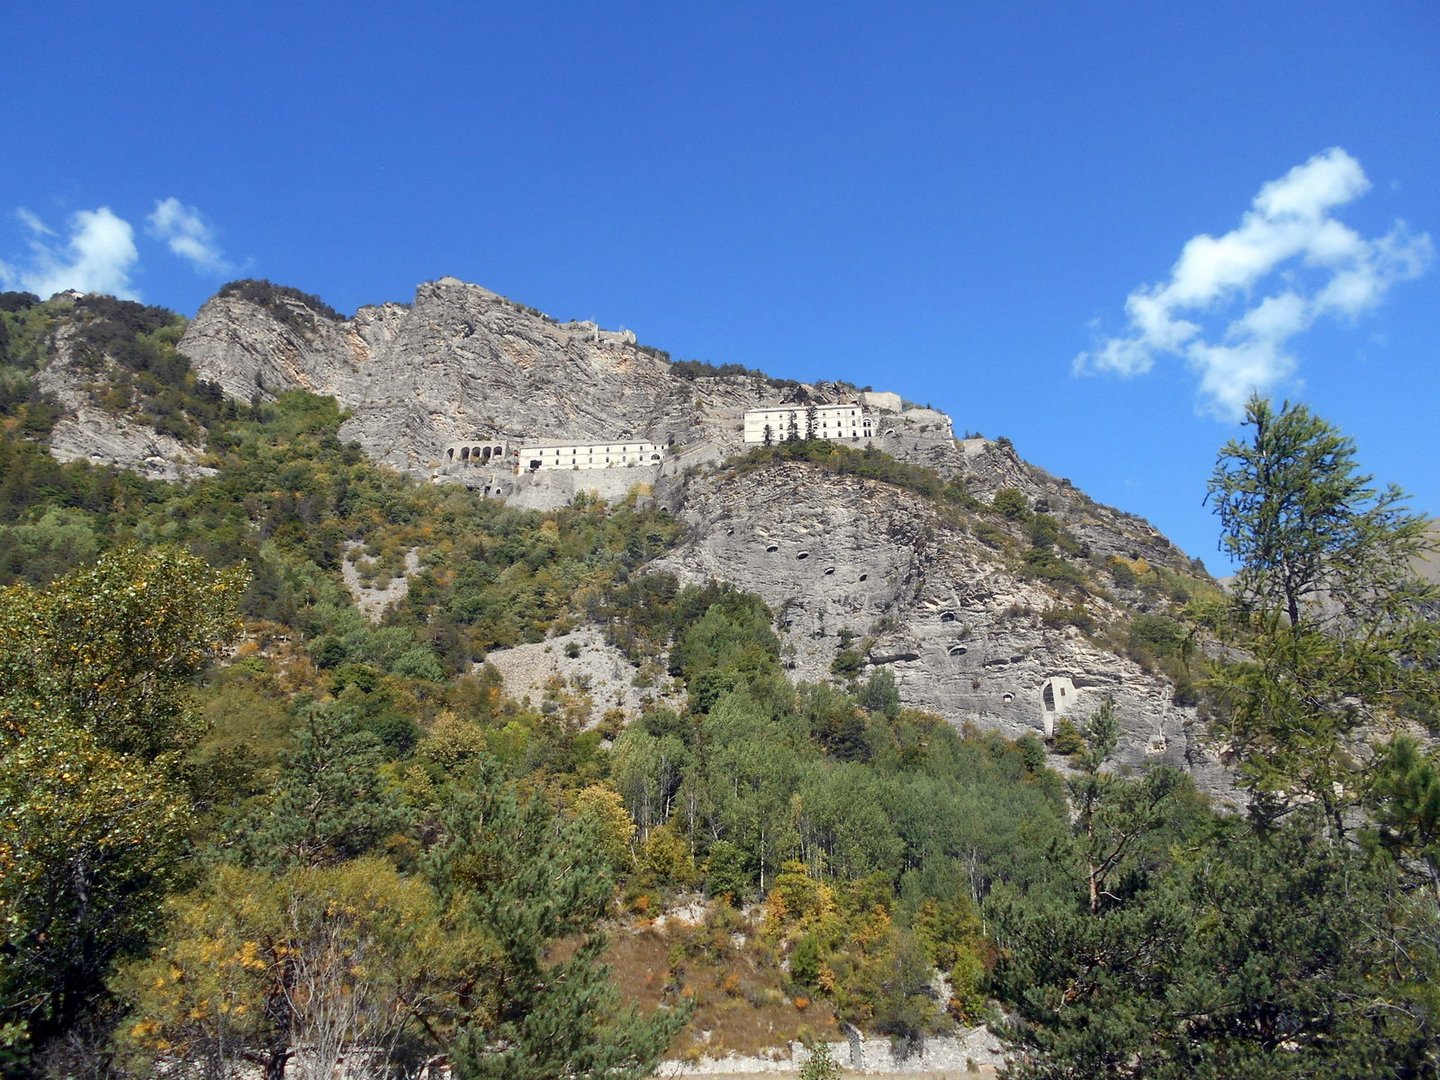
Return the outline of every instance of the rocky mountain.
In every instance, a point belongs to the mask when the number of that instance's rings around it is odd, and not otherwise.
[[[334,397],[350,415],[341,432],[374,459],[428,481],[463,484],[521,506],[545,508],[567,503],[582,489],[615,499],[639,485],[688,524],[689,540],[654,565],[687,581],[725,580],[760,595],[775,611],[789,666],[798,680],[856,676],[884,666],[894,672],[904,704],[1013,736],[1053,733],[1111,696],[1124,729],[1122,762],[1168,761],[1186,767],[1212,792],[1225,789],[1224,770],[1204,746],[1194,694],[1129,631],[1137,615],[1164,630],[1176,605],[1209,578],[1144,520],[1095,503],[1072,485],[1024,462],[1007,441],[954,437],[951,418],[888,393],[864,395],[876,421],[872,445],[913,470],[895,472],[776,455],[760,466],[723,467],[743,452],[742,419],[747,408],[851,402],[862,392],[844,384],[809,385],[674,363],[627,332],[550,318],[478,286],[445,278],[419,286],[412,303],[363,307],[348,320],[311,296],[259,282],[234,283],[206,304],[175,345],[201,384],[245,405],[296,388]],[[199,447],[132,420],[99,416],[83,373],[95,358],[71,346],[64,326],[55,332],[55,360],[40,376],[68,409],[54,433],[54,453],[130,464],[156,476],[178,476],[198,467]],[[610,469],[516,470],[520,445],[643,440],[666,448],[659,465]],[[478,465],[455,451],[481,442],[507,451]]]

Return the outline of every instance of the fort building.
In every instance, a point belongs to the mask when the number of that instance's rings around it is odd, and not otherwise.
[[[790,405],[747,410],[744,414],[743,441],[747,444],[779,443],[790,439],[819,438],[835,441],[865,441],[873,438],[874,418],[865,406],[854,402],[846,404],[833,404],[808,406]]]
[[[1072,680],[1065,676],[1050,676],[1042,685],[1041,691],[1042,701],[1042,725],[1046,739],[1053,738],[1056,718],[1065,716],[1077,703],[1078,693]]]
[[[505,456],[506,448],[504,443],[485,440],[447,446],[445,452],[445,464],[500,465]]]
[[[633,441],[589,444],[532,444],[519,447],[517,471],[521,473],[565,469],[600,469],[618,467],[651,466],[659,465],[664,459],[665,449],[657,443]]]

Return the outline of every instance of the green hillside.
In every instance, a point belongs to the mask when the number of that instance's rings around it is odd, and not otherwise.
[[[1412,594],[1382,558],[1412,541],[1408,517],[1370,515],[1363,485],[1326,521],[1315,574],[1337,558],[1366,572],[1343,598],[1344,626],[1281,619],[1264,559],[1231,600],[1197,590],[1187,614],[1170,604],[1088,633],[1165,670],[1213,709],[1256,810],[1250,817],[1215,813],[1175,769],[1121,777],[1103,767],[1116,735],[1106,709],[1042,741],[1010,742],[902,708],[889,671],[840,665],[834,684],[791,684],[765,603],[722,583],[685,587],[645,566],[682,540],[680,525],[637,492],[611,506],[583,497],[553,513],[512,510],[457,486],[427,486],[375,465],[338,435],[343,416],[332,399],[291,392],[273,403],[235,404],[195,377],[175,347],[184,321],[170,312],[102,298],[0,297],[0,955],[0,1066],[9,1077],[283,1074],[299,1054],[361,1057],[399,1077],[446,1060],[458,1076],[647,1075],[657,1058],[835,1037],[842,1021],[890,1038],[901,1055],[957,1025],[1003,1021],[1018,1076],[1434,1076],[1440,940],[1440,765],[1419,734],[1436,722],[1433,628],[1404,616]],[[198,446],[208,475],[170,484],[49,456],[45,440],[62,410],[41,386],[56,328],[69,327],[93,352],[96,403]],[[806,445],[752,454],[852,471],[917,492],[989,533],[1018,571],[1098,590],[1103,578],[1046,514],[981,504],[928,469]],[[593,624],[639,671],[644,707],[590,724],[584,688],[559,682],[539,702],[507,700],[487,653]],[[359,610],[342,570],[370,586],[405,577],[407,591],[374,622]]]

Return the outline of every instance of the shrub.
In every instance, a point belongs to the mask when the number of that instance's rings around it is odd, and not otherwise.
[[[809,1055],[799,1071],[800,1080],[837,1080],[841,1075],[840,1065],[834,1060],[828,1044],[824,1042],[814,1042],[809,1049]],[[800,1007],[798,998],[795,1004]]]
[[[1024,520],[1028,515],[1029,511],[1028,502],[1022,492],[1012,487],[1005,487],[997,490],[992,498],[991,508],[1011,520]]]
[[[1056,754],[1069,755],[1077,753],[1086,747],[1084,736],[1074,723],[1067,718],[1061,718],[1056,726],[1051,748]]]
[[[302,332],[314,329],[316,315],[334,323],[344,321],[344,316],[318,297],[288,286],[277,285],[263,279],[242,279],[225,284],[219,291],[218,296],[240,298],[267,310],[280,322]],[[295,309],[297,303],[307,310],[309,315]]]

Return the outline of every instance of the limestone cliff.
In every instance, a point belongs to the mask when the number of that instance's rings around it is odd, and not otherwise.
[[[92,331],[98,319],[90,307],[119,306],[115,300],[62,293],[72,307],[70,317],[59,321],[44,344],[50,360],[38,373],[38,387],[64,410],[50,434],[50,453],[61,461],[83,460],[130,470],[150,479],[175,480],[208,473],[198,462],[204,447],[156,429],[152,418],[133,406],[138,403],[128,394],[114,395],[121,367],[105,346],[103,336],[98,344]],[[136,311],[156,311],[129,304]]]
[[[215,381],[233,398],[252,402],[296,387],[335,397],[352,415],[341,435],[356,440],[375,459],[418,476],[492,488],[522,505],[541,507],[567,501],[580,488],[618,496],[637,481],[653,483],[696,462],[720,460],[742,449],[741,421],[745,410],[762,403],[839,401],[854,395],[854,388],[832,385],[810,386],[753,376],[686,378],[660,352],[637,344],[632,333],[605,331],[588,322],[559,322],[480,287],[445,278],[419,286],[412,303],[363,307],[350,319],[340,319],[291,289],[268,295],[226,290],[203,306],[178,345],[201,378]],[[461,469],[446,458],[446,448],[472,440],[497,440],[512,448],[524,442],[631,440],[647,440],[670,448],[669,464],[661,470],[619,470],[613,475],[511,479],[503,469]],[[956,458],[947,417],[929,410],[901,408],[897,397],[880,442],[892,454],[941,464]]]
[[[786,661],[798,679],[830,679],[837,656],[849,647],[867,667],[889,666],[896,677],[904,704],[1016,737],[1045,734],[1064,715],[1082,721],[1109,695],[1125,731],[1118,757],[1127,766],[1162,760],[1186,768],[1216,794],[1228,788],[1218,761],[1201,746],[1196,709],[1175,702],[1175,685],[1098,642],[1098,630],[1124,620],[1130,611],[1115,581],[1089,590],[1076,607],[1075,595],[1019,573],[1011,536],[993,526],[993,516],[943,513],[930,500],[888,484],[791,463],[754,471],[722,472],[692,484],[683,512],[693,539],[658,563],[690,583],[721,578],[760,595],[776,610]],[[1069,696],[1043,694],[1049,679]],[[1091,551],[1088,566],[1105,565]]]
[[[343,435],[358,440],[371,456],[397,468],[428,477],[440,469],[446,446],[483,437],[505,441],[643,439],[663,444],[696,442],[708,412],[743,406],[757,397],[752,387],[731,383],[702,394],[693,382],[674,376],[666,359],[636,345],[632,335],[602,332],[590,324],[557,322],[480,287],[447,278],[420,286],[412,303],[361,308],[351,320],[337,321],[312,312],[302,300],[287,297],[265,307],[240,296],[218,295],[202,308],[179,345],[201,376],[218,381],[228,394],[246,400],[269,397],[294,387],[334,396],[351,414]]]

